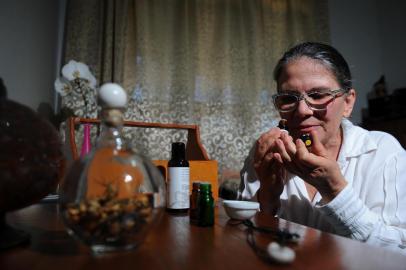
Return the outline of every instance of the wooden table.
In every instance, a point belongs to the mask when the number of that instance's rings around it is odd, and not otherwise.
[[[242,269],[358,269],[406,269],[406,256],[362,243],[263,215],[258,215],[253,219],[258,225],[285,228],[301,234],[301,240],[294,248],[298,255],[292,265],[284,266],[276,264],[263,257],[249,245],[247,239],[250,231],[242,224],[235,224],[228,219],[222,208],[216,209],[216,221],[213,227],[205,228],[189,225],[189,216],[175,216],[165,213],[160,223],[152,229],[142,245],[133,251],[94,256],[88,248],[67,234],[57,214],[58,209],[54,203],[34,205],[22,210],[9,214],[7,219],[10,224],[17,228],[23,229],[31,234],[31,242],[27,245],[0,252],[0,269],[60,270],[65,269],[117,269],[225,269],[229,270]],[[264,249],[271,240],[270,235],[254,232],[254,238],[259,249]]]

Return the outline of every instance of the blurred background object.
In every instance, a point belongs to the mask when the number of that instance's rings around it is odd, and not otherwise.
[[[0,99],[7,98],[7,90],[5,86],[2,78],[0,76]]]
[[[0,103],[0,214],[0,249],[7,248],[24,242],[28,239],[28,235],[23,232],[15,230],[6,224],[5,216],[7,212],[22,208],[39,201],[44,197],[55,190],[59,181],[63,175],[64,171],[64,157],[62,153],[62,146],[60,142],[59,136],[55,128],[31,109],[14,101],[1,98]]]
[[[397,88],[389,91],[384,75],[382,75],[379,80],[374,83],[371,91],[367,94],[368,104],[367,108],[363,108],[362,113],[362,121],[361,126],[369,130],[375,130],[387,132],[394,136],[401,144],[405,149],[406,147],[406,88]]]
[[[384,75],[382,75],[378,81],[374,83],[372,88],[370,92],[369,91],[367,95],[368,103],[368,113],[369,117],[377,117],[384,116],[390,114],[392,109],[391,106],[390,102],[390,98],[387,93],[387,88]]]

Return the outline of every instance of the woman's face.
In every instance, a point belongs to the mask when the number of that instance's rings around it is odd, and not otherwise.
[[[320,111],[314,111],[310,109],[304,100],[300,101],[296,109],[290,112],[285,113],[281,113],[281,117],[287,120],[287,125],[289,132],[294,138],[298,138],[303,134],[308,133],[314,129],[320,141],[326,146],[340,144],[341,140],[340,124],[343,117],[349,117],[351,113],[355,100],[355,92],[352,88],[349,93],[344,95],[338,95],[333,102],[328,103],[326,110]],[[278,88],[279,92],[294,91],[299,94],[317,90],[336,90],[341,88],[332,72],[326,67],[318,61],[307,57],[301,57],[293,60],[286,65],[281,74],[278,81]]]

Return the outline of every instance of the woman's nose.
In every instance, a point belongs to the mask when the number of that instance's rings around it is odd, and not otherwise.
[[[299,101],[296,109],[296,113],[300,115],[298,116],[304,116],[313,115],[313,111],[308,105],[304,99],[303,99]]]

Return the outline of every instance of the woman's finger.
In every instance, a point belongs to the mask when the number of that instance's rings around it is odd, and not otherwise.
[[[314,131],[311,132],[312,144],[311,152],[318,156],[327,157],[327,151],[324,146],[319,139],[319,138],[316,132]]]
[[[276,142],[276,152],[279,153],[283,161],[287,162],[291,162],[292,160],[288,153],[287,152],[285,148],[285,146],[282,140],[281,139],[277,139]]]
[[[309,151],[302,140],[297,138],[296,142],[296,146],[297,150],[296,154],[296,158],[300,164],[301,163],[304,167],[310,168],[313,168],[318,166],[320,162],[320,157],[314,154],[309,152]],[[312,146],[312,150],[314,150],[313,148]]]
[[[254,157],[254,162],[260,162],[273,146],[276,138],[279,138],[281,132],[279,128],[272,128],[272,129],[265,133],[261,135],[259,139],[257,140],[256,145]]]
[[[283,164],[283,159],[280,154],[281,153],[274,153],[274,156],[275,160],[279,162],[279,164]]]
[[[290,136],[285,132],[281,134],[281,140],[283,141],[286,151],[289,155],[290,157],[294,157],[296,153],[296,146],[294,142],[293,143],[293,138]]]
[[[287,170],[292,173],[301,177],[310,171],[310,168],[304,164],[299,160],[295,156],[292,160],[292,162],[285,162],[284,165],[286,169]]]

